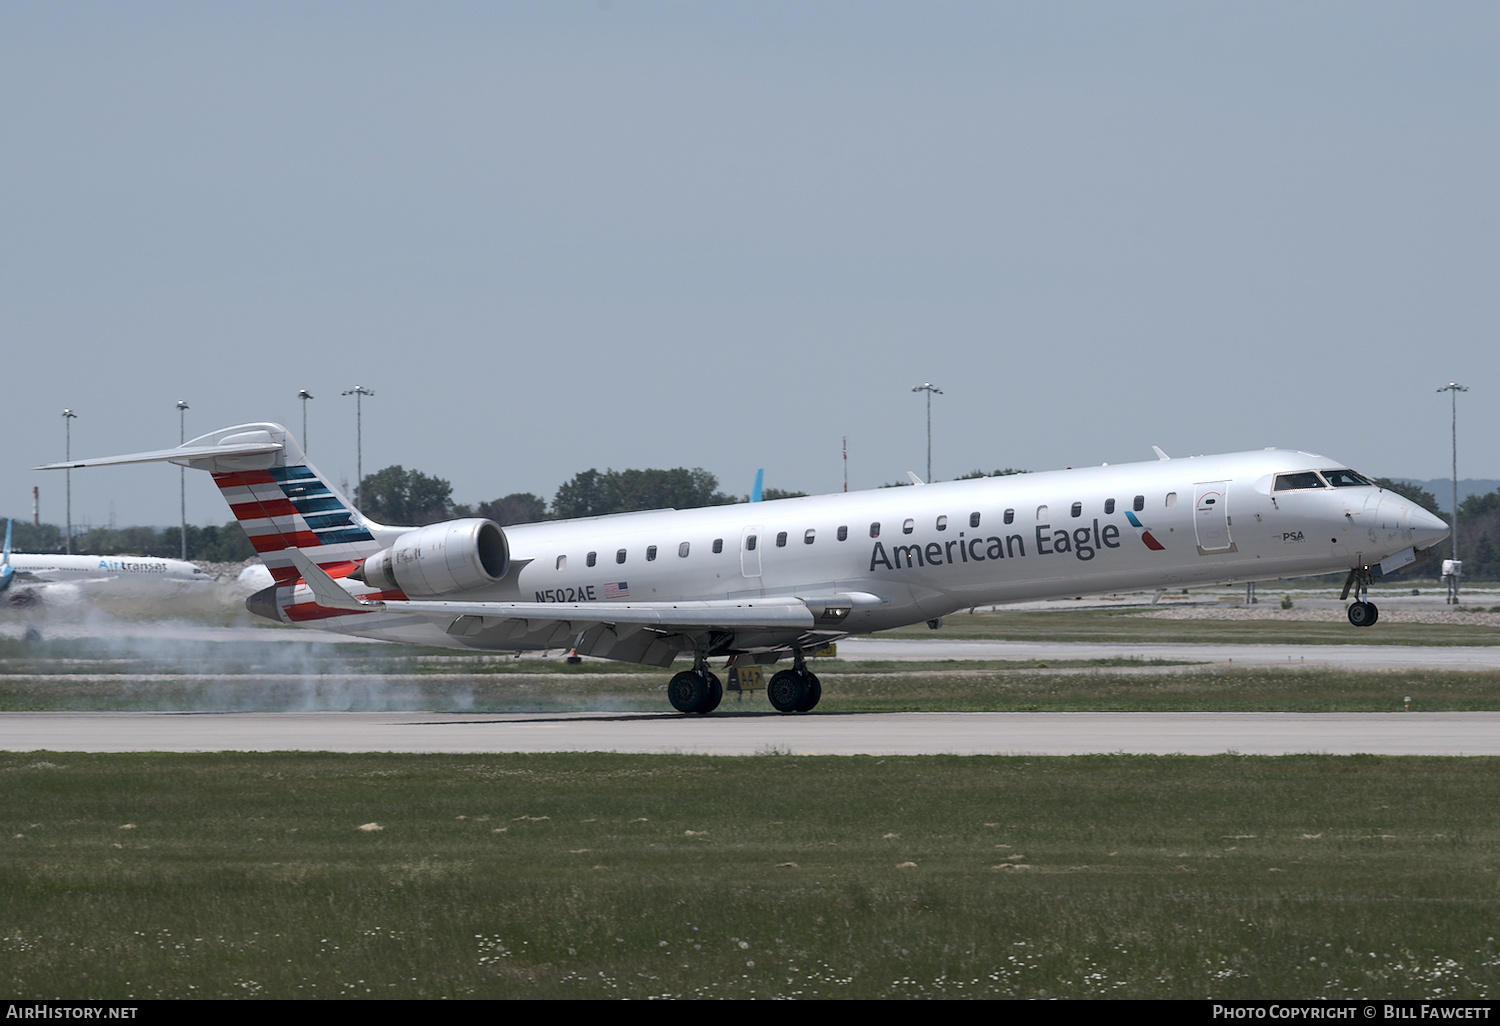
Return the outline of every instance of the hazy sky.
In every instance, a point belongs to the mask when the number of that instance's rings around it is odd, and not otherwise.
[[[1500,7],[1492,3],[735,3],[539,0],[529,3],[0,3],[0,323],[6,356],[2,514],[29,516],[31,486],[41,484],[43,519],[62,523],[64,476],[28,468],[64,456],[63,407],[72,407],[74,457],[175,445],[178,398],[189,401],[188,436],[235,423],[277,419],[301,433],[297,389],[310,389],[308,453],[333,478],[355,478],[355,384],[377,392],[364,405],[365,472],[398,463],[450,479],[461,502],[528,490],[544,496],[587,467],[707,467],[728,491],[748,492],[757,466],[773,487],[837,491],[843,435],[852,489],[925,468],[923,381],[933,381],[933,475],[1134,460],[1280,445],[1326,453],[1370,474],[1430,478],[1449,472],[1449,379],[1471,387],[1460,399],[1460,475],[1500,478]],[[175,467],[74,472],[74,523],[175,523],[179,510]],[[206,475],[189,475],[188,518],[201,524],[229,519]]]

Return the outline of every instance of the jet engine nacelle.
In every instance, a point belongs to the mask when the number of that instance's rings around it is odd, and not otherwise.
[[[380,590],[399,589],[408,596],[439,596],[495,584],[506,576],[509,566],[508,542],[500,525],[489,519],[463,519],[422,527],[401,535],[393,546],[365,559],[358,570],[350,576]]]

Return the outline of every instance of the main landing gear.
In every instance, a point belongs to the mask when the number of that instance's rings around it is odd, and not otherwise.
[[[1347,599],[1352,589],[1355,593],[1355,600],[1347,607],[1347,617],[1350,623],[1357,627],[1365,627],[1373,625],[1378,621],[1379,613],[1376,605],[1368,601],[1367,597],[1371,575],[1367,567],[1351,570],[1340,599]]]
[[[804,659],[800,653],[794,654],[794,667],[775,673],[767,685],[767,696],[774,708],[783,713],[811,711],[821,699],[821,685],[818,677],[806,668]]]
[[[669,700],[677,711],[687,714],[707,714],[717,708],[722,700],[724,692],[721,680],[709,670],[705,653],[696,653],[694,659],[694,667],[672,676],[667,688]],[[774,708],[783,713],[811,711],[821,699],[821,684],[817,676],[807,669],[803,657],[796,653],[793,668],[780,671],[773,676],[766,686],[767,695]]]
[[[694,668],[676,674],[668,683],[668,697],[675,709],[685,714],[707,714],[717,708],[723,697],[723,687],[720,679],[708,669],[706,656],[699,652],[694,659]]]

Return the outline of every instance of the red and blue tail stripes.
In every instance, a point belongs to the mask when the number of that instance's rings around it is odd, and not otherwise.
[[[357,521],[353,510],[305,464],[258,471],[214,473],[214,480],[278,585],[293,583],[301,576],[283,552],[290,548],[317,549],[314,559],[334,577],[344,576],[365,558],[381,548],[367,528]]]

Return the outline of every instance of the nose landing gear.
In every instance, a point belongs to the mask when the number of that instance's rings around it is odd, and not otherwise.
[[[1350,623],[1357,627],[1365,627],[1373,625],[1378,621],[1379,615],[1377,606],[1367,600],[1368,589],[1372,576],[1367,566],[1351,570],[1340,597],[1347,600],[1352,589],[1355,593],[1355,601],[1347,607],[1347,617]]]

